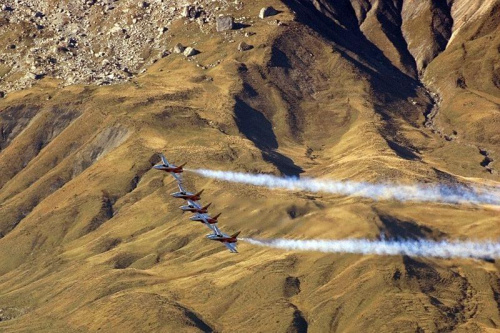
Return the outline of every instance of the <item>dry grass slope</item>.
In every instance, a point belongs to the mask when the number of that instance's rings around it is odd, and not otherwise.
[[[498,110],[500,95],[497,79],[499,6],[489,1],[458,29],[455,24],[465,0],[443,8],[440,1],[426,1],[422,8],[411,8],[407,1],[258,1],[245,1],[235,16],[252,18],[255,23],[242,29],[256,34],[246,37],[237,31],[200,33],[198,24],[178,21],[171,26],[171,44],[195,42],[201,53],[189,62],[183,55],[171,55],[155,63],[131,82],[112,86],[71,86],[59,89],[57,81],[47,77],[30,89],[8,94],[0,103],[0,330],[7,332],[200,332],[360,332],[492,331],[500,326],[500,267],[498,262],[291,252],[240,244],[240,254],[234,256],[220,246],[204,239],[207,230],[180,213],[179,202],[168,194],[176,190],[173,178],[151,169],[160,150],[176,163],[185,161],[192,167],[368,181],[417,182],[469,182],[500,184],[493,161],[491,174],[483,165],[479,147],[498,159]],[[498,207],[409,202],[405,203],[321,194],[278,191],[216,181],[186,173],[188,189],[205,189],[204,202],[213,201],[213,213],[221,211],[220,226],[229,233],[241,230],[244,236],[335,239],[362,237],[492,239],[500,236]],[[271,4],[281,12],[265,20],[256,19],[260,7]],[[436,23],[421,36],[415,33],[433,16]],[[256,47],[244,53],[236,50],[242,40]],[[431,109],[436,111],[432,127],[423,126]]]

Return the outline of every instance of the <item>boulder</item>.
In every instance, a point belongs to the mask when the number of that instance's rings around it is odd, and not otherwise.
[[[231,30],[233,29],[234,21],[233,17],[229,16],[221,16],[216,18],[216,28],[217,32],[219,32]]]
[[[248,44],[244,42],[240,42],[242,43],[239,43],[238,47],[238,51],[242,52],[245,51],[249,50],[253,48],[253,46]]]
[[[185,48],[186,49],[182,44],[179,43],[175,45],[173,49],[173,53],[180,53],[184,52]]]
[[[72,48],[76,48],[78,43],[76,39],[77,38],[71,37],[68,40],[67,47]]]
[[[200,53],[199,51],[191,47],[187,47],[184,51],[183,54],[187,57],[189,57],[197,54]]]
[[[201,14],[202,10],[201,8],[197,8],[191,5],[188,5],[183,7],[181,14],[182,17],[193,19],[199,17]]]
[[[29,75],[30,78],[35,80],[39,80],[45,77],[46,74],[42,72],[43,73],[37,73],[31,72]]]
[[[278,11],[271,6],[269,7],[265,7],[260,10],[259,17],[260,19],[264,19],[266,17],[273,16],[279,13],[278,12]]]
[[[193,6],[187,5],[182,8],[181,16],[186,18],[190,17],[190,11],[192,7],[193,9]]]

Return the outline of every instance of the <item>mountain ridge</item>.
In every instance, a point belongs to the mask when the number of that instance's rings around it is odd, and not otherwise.
[[[424,1],[412,8],[407,1],[297,1],[242,1],[228,7],[221,2],[221,13],[235,17],[242,27],[217,34],[212,21],[201,23],[186,16],[170,22],[162,49],[172,49],[177,43],[194,46],[201,52],[192,58],[173,53],[148,64],[144,73],[136,73],[125,83],[99,86],[92,84],[61,86],[61,80],[46,76],[28,89],[9,91],[0,102],[0,328],[5,331],[71,332],[114,331],[265,331],[288,332],[323,331],[488,331],[500,326],[500,281],[498,262],[288,251],[261,248],[242,243],[237,257],[203,238],[207,230],[186,220],[177,207],[182,204],[169,195],[176,188],[173,178],[151,169],[161,151],[173,162],[187,162],[189,167],[371,182],[469,184],[500,184],[494,163],[498,153],[496,128],[500,95],[495,79],[498,56],[498,1],[486,1],[480,7],[475,1]],[[498,206],[386,201],[319,193],[287,192],[213,180],[190,173],[185,178],[188,190],[204,190],[203,203],[213,202],[214,212],[223,212],[219,226],[228,234],[240,230],[245,237],[309,239],[377,238],[386,237],[489,240],[498,237]],[[435,27],[446,43],[428,36],[408,42],[412,26],[404,15],[414,17],[413,24],[437,16]],[[264,19],[257,18],[260,8],[272,5],[280,13]],[[238,52],[237,45],[244,41],[254,49]],[[481,164],[488,155],[492,160],[489,170]],[[2,50],[12,43],[0,36]],[[424,44],[428,54],[411,45]]]

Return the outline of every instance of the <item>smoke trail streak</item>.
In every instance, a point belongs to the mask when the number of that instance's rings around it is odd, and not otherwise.
[[[348,181],[339,181],[324,179],[319,179],[288,177],[279,177],[271,175],[245,173],[204,169],[196,169],[194,170],[189,170],[205,177],[234,182],[266,187],[272,189],[300,190],[314,192],[319,192],[366,197],[376,200],[421,201],[425,202],[464,203],[483,204],[500,205],[500,190],[495,188],[481,187],[467,187],[462,185],[450,186],[440,184],[436,185],[424,185],[420,184],[410,185],[399,185],[384,183],[372,183]]]
[[[459,258],[466,258],[489,259],[500,258],[500,243],[488,241],[486,242],[462,241],[440,241],[418,240],[411,241],[383,240],[353,239],[331,240],[303,240],[275,239],[263,240],[248,238],[239,238],[239,240],[247,242],[254,245],[288,250],[315,251],[329,253],[377,254],[378,255],[404,255],[416,257]]]

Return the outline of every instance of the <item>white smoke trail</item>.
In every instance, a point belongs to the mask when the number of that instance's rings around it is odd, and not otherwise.
[[[339,181],[324,179],[319,179],[288,177],[278,177],[272,175],[210,170],[208,169],[197,169],[193,170],[189,170],[205,177],[234,182],[262,186],[272,189],[300,190],[314,192],[319,192],[366,197],[376,200],[421,201],[426,202],[461,203],[500,205],[500,190],[496,188],[480,187],[468,187],[461,185],[452,186],[442,185],[425,185],[421,184],[409,185],[399,185],[384,183],[375,184],[371,183],[348,181]]]
[[[462,241],[440,241],[418,240],[409,241],[385,240],[352,239],[332,240],[303,240],[275,239],[263,240],[248,238],[240,238],[238,239],[255,245],[289,250],[312,251],[331,253],[375,254],[380,255],[404,255],[416,257],[459,258],[466,258],[489,259],[500,258],[500,243],[488,241],[486,242]]]

